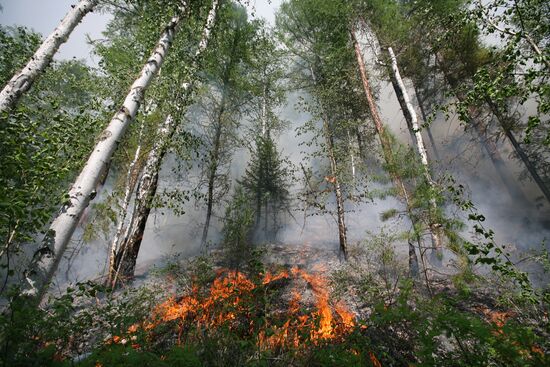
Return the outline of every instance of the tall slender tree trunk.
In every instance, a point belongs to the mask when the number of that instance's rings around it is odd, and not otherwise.
[[[500,178],[511,198],[524,201],[526,200],[522,192],[515,183],[510,180],[506,172],[506,165],[502,157],[499,152],[496,144],[493,140],[486,136],[487,135],[483,128],[481,121],[477,121],[473,116],[473,112],[469,110],[469,114],[467,124],[473,127],[483,148],[484,148]],[[454,95],[459,102],[465,102],[465,96],[458,90],[459,88],[458,82],[451,75],[440,55],[436,55],[435,60],[447,83],[454,92]]]
[[[487,102],[493,113],[499,122],[503,131],[504,131],[506,136],[513,147],[516,153],[526,167],[535,182],[548,201],[550,202],[550,190],[538,172],[536,168],[515,137],[511,129],[512,124],[510,122],[511,118],[501,111],[495,102],[489,98],[487,98]]]
[[[262,136],[265,140],[267,138],[269,134],[268,117],[268,87],[267,82],[264,86],[263,90],[262,103],[262,114],[261,118],[262,122]]]
[[[207,213],[202,235],[201,244],[204,248],[206,244],[210,225],[211,218],[213,211],[214,188],[217,171],[219,163],[219,158],[221,146],[221,141],[223,129],[223,119],[226,108],[228,88],[231,76],[230,75],[233,68],[236,62],[236,52],[238,43],[240,39],[240,35],[236,33],[233,39],[233,45],[232,52],[223,72],[222,81],[222,98],[220,104],[220,108],[216,117],[216,124],[212,151],[210,152],[210,156],[208,176],[207,201]]]
[[[425,101],[419,90],[415,84],[413,84],[415,95],[416,96],[421,113],[423,121],[427,122],[428,120],[427,114],[424,103]],[[431,130],[431,126],[427,126],[425,129],[427,133],[431,145],[434,153],[435,158],[437,161],[441,161],[441,157]]]
[[[374,100],[361,50],[355,34],[355,30],[352,28],[351,33],[360,74],[364,90],[371,116],[381,143],[383,153],[385,160],[389,167],[391,177],[398,193],[405,201],[410,220],[414,224],[415,220],[412,214],[411,204],[409,198],[406,188],[400,176],[394,172],[394,165],[391,144],[385,132],[380,116],[378,112],[378,108]],[[413,279],[419,275],[416,272],[418,268],[418,259],[413,244],[409,241],[409,272]],[[420,237],[417,234],[416,238],[419,246],[419,251],[421,251]]]
[[[95,189],[102,176],[107,173],[109,163],[120,141],[123,137],[130,123],[134,119],[143,100],[145,92],[154,77],[158,72],[172,43],[182,16],[186,13],[186,9],[182,9],[182,15],[174,17],[165,28],[155,49],[143,68],[138,78],[133,84],[120,110],[116,113],[107,127],[99,137],[99,141],[93,150],[87,162],[69,192],[67,203],[63,206],[59,215],[55,218],[43,240],[42,245],[34,254],[29,271],[26,271],[26,277],[31,288],[25,292],[36,297],[40,303],[58,266],[79,221],[84,211],[96,194]]]
[[[225,98],[222,98],[222,104],[218,116],[213,149],[211,153],[209,170],[208,175],[207,202],[207,212],[201,242],[203,247],[206,243],[213,209],[214,191],[215,180],[219,162],[219,153],[221,146],[222,122],[224,112]]]
[[[354,134],[356,138],[358,146],[358,156],[360,160],[365,160],[367,155],[367,153],[365,149],[364,137],[362,133],[359,128],[355,128]]]
[[[44,41],[22,70],[13,76],[0,93],[0,116],[12,109],[17,103],[21,96],[30,89],[33,83],[52,61],[53,57],[61,45],[66,42],[72,32],[81,21],[85,15],[92,11],[100,0],[82,0],[75,6],[73,6],[53,32]]]
[[[340,183],[338,176],[336,161],[334,153],[334,145],[333,140],[331,135],[326,138],[328,143],[329,155],[330,162],[331,168],[331,172],[333,176],[334,182],[334,190],[336,199],[337,209],[337,219],[338,223],[339,235],[340,250],[343,255],[345,261],[347,259],[348,252],[347,250],[348,246],[347,239],[347,229],[345,223],[345,218],[344,201]],[[328,122],[325,118],[324,122],[325,130],[328,130]]]
[[[348,146],[349,146],[350,158],[351,169],[353,181],[355,182],[356,178],[356,167],[354,149],[353,143],[351,137],[349,130],[347,130]]]
[[[388,49],[392,62],[392,68],[393,74],[392,82],[406,120],[412,140],[415,145],[423,167],[423,173],[427,184],[432,192],[429,200],[431,209],[429,225],[432,238],[432,242],[436,251],[442,252],[442,236],[440,228],[441,226],[435,218],[437,218],[438,206],[434,196],[436,191],[435,184],[432,178],[428,161],[428,158],[415,109],[412,104],[403,81],[400,75],[396,57],[391,47]]]
[[[328,116],[322,104],[321,107],[323,118],[323,130],[328,152],[328,156],[330,164],[331,174],[332,176],[330,181],[333,185],[336,200],[337,212],[337,219],[339,234],[339,239],[340,251],[346,261],[347,259],[348,251],[347,234],[347,229],[345,223],[345,214],[344,201],[340,181],[338,177],[338,170],[336,158],[334,152],[334,145],[332,133],[330,129],[329,120]],[[312,66],[310,66],[310,70],[313,81],[317,84],[317,78]]]
[[[119,251],[115,259],[115,265],[116,271],[113,277],[112,285],[116,287],[116,282],[119,277],[126,279],[132,277],[134,274],[136,262],[145,229],[152,205],[152,201],[158,185],[158,175],[163,157],[166,153],[165,145],[169,142],[168,137],[176,122],[170,115],[164,122],[162,126],[157,133],[156,142],[148,155],[137,189],[134,209],[124,239],[119,247]]]
[[[124,238],[116,253],[113,279],[111,283],[112,287],[116,286],[117,279],[121,276],[126,279],[133,277],[136,263],[151,207],[151,203],[157,191],[160,171],[163,159],[166,154],[170,142],[177,129],[178,124],[170,114],[163,124],[159,127],[153,148],[148,154],[143,172],[138,186],[133,213]],[[207,48],[216,19],[220,1],[214,0],[208,15],[198,47],[191,64],[191,70],[195,72],[203,55]],[[194,88],[194,77],[190,81],[182,84],[181,102],[186,103]]]
[[[140,171],[137,167],[141,152],[142,145],[141,144],[142,133],[143,133],[144,122],[142,120],[138,140],[138,145],[135,152],[134,157],[128,168],[125,186],[125,192],[122,204],[120,210],[120,215],[118,219],[117,231],[111,243],[110,252],[108,274],[107,284],[114,287],[114,281],[117,272],[116,263],[116,258],[117,250],[120,246],[121,241],[128,236],[127,232],[123,237],[127,214],[130,202],[137,180]]]

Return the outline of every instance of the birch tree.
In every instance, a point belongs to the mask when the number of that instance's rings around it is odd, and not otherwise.
[[[44,41],[22,70],[14,75],[8,83],[4,87],[0,93],[0,116],[2,116],[10,110],[19,100],[22,95],[29,90],[34,82],[52,61],[53,57],[61,45],[66,42],[72,32],[85,16],[97,5],[99,0],[82,0],[71,9],[56,28]]]
[[[384,159],[390,168],[390,176],[391,176],[399,196],[404,199],[409,217],[414,225],[414,217],[412,213],[412,206],[410,196],[400,176],[394,172],[391,171],[394,161],[390,140],[387,136],[374,99],[361,49],[356,34],[356,30],[352,28],[351,35],[353,39],[354,48],[363,88],[375,127],[382,147]],[[417,278],[419,266],[415,248],[411,241],[409,243],[408,259],[409,261],[409,273],[412,278]],[[440,245],[440,238],[430,230],[434,247],[439,249]],[[419,235],[416,235],[415,238],[420,250],[421,250],[421,240]]]
[[[487,2],[475,1],[468,7],[466,2],[441,1],[437,3],[420,0],[410,14],[416,21],[412,30],[419,35],[416,48],[428,49],[435,58],[437,72],[441,73],[457,100],[453,104],[458,110],[460,119],[475,131],[506,187],[514,199],[525,201],[525,197],[517,184],[508,178],[506,165],[499,152],[499,140],[507,140],[515,151],[515,155],[525,168],[525,175],[533,180],[547,200],[550,195],[549,165],[548,130],[543,127],[550,104],[547,79],[548,73],[548,55],[544,48],[549,39],[546,30],[549,22],[547,5],[540,1],[516,1],[492,0]],[[495,48],[484,41],[482,34],[489,37],[497,35],[501,41]],[[477,114],[492,114],[495,118],[482,121]],[[438,38],[424,36],[427,28],[438,34]],[[525,113],[509,113],[525,107]],[[539,19],[536,23],[529,19]]]
[[[348,250],[347,228],[345,222],[345,212],[343,195],[341,183],[339,177],[339,170],[337,160],[335,155],[334,138],[334,134],[331,130],[331,121],[321,101],[320,106],[321,112],[321,116],[323,128],[323,134],[325,141],[330,167],[330,177],[326,180],[332,183],[336,200],[337,221],[338,227],[340,250],[345,260],[347,260]],[[319,83],[313,67],[310,67],[312,79],[314,83]]]
[[[137,190],[133,212],[122,239],[117,246],[114,242],[111,253],[109,272],[109,284],[115,288],[118,276],[126,279],[133,276],[136,262],[154,197],[157,191],[160,171],[163,159],[168,150],[170,142],[180,124],[172,115],[168,115],[163,124],[159,126],[153,146],[146,159],[145,165],[137,186]],[[195,73],[199,66],[202,57],[208,46],[217,17],[220,1],[214,0],[208,14],[201,38],[190,67],[191,73],[189,81],[182,84],[180,102],[184,106],[190,97],[195,85]],[[180,110],[177,115],[182,115]]]
[[[103,90],[104,78],[79,61],[72,60],[53,63],[50,71],[36,83],[34,88],[26,94],[7,119],[7,125],[0,129],[0,223],[1,252],[0,261],[2,268],[1,274],[10,278],[6,284],[11,284],[21,276],[23,263],[27,263],[26,255],[34,249],[32,245],[38,233],[46,227],[58,208],[65,190],[64,186],[76,176],[94,143],[93,139],[101,130],[101,121],[106,117],[102,102],[104,98]],[[10,50],[1,50],[2,59],[8,57]]]
[[[38,302],[42,300],[78,223],[85,209],[96,194],[96,188],[102,175],[107,173],[109,162],[129,125],[136,115],[143,100],[144,94],[154,77],[158,72],[172,43],[180,22],[187,11],[185,3],[178,15],[174,16],[166,26],[151,56],[147,61],[139,76],[134,82],[120,109],[113,117],[109,124],[99,137],[99,141],[95,147],[86,164],[67,195],[67,202],[63,207],[59,215],[55,218],[43,240],[42,245],[35,253],[26,276],[28,282],[31,288],[25,292],[37,298]]]
[[[424,171],[424,175],[426,182],[430,189],[430,205],[432,210],[429,216],[430,220],[429,225],[435,247],[439,251],[441,251],[441,236],[440,225],[436,219],[438,212],[438,206],[435,197],[437,190],[431,175],[427,154],[422,137],[421,130],[416,113],[406,89],[398,68],[397,59],[391,47],[388,50],[392,63],[393,78],[396,80],[394,86],[397,94],[403,95],[400,99],[402,111],[407,121],[408,128],[412,137],[422,164]]]

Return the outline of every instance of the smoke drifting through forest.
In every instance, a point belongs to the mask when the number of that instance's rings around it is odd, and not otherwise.
[[[531,201],[519,202],[511,198],[496,173],[489,158],[480,150],[479,143],[473,135],[464,132],[464,127],[457,119],[447,120],[439,113],[430,126],[442,160],[432,165],[438,177],[450,174],[461,184],[466,186],[478,208],[487,218],[487,227],[496,231],[498,243],[516,245],[520,251],[539,250],[550,236],[549,222],[550,209],[543,199],[541,205],[533,205],[540,194],[538,189],[529,179],[519,180],[519,164],[501,144],[502,155],[506,160],[507,173]],[[192,199],[181,206],[186,214],[176,215],[170,209],[162,208],[152,210],[152,220],[148,223],[137,265],[137,276],[147,273],[153,264],[160,265],[177,253],[183,259],[202,254],[200,236],[206,213],[202,202]],[[278,233],[277,242],[295,246],[305,245],[312,248],[330,249],[338,253],[338,237],[336,219],[329,215],[310,216],[316,209],[308,208],[305,220],[302,206],[294,199],[292,217],[287,215],[284,227]],[[364,240],[368,233],[378,234],[384,226],[389,233],[402,230],[411,224],[405,219],[392,220],[384,223],[380,218],[380,214],[390,209],[399,208],[399,203],[394,197],[345,207],[352,215],[348,215],[347,226],[351,244]],[[297,136],[295,129],[311,119],[310,115],[297,107],[298,99],[307,96],[300,92],[288,94],[286,105],[279,111],[280,118],[288,122],[288,128],[283,131],[277,141],[280,151],[296,167],[305,162],[304,153],[310,153],[317,148],[303,145],[308,136]],[[89,244],[82,245],[78,256],[71,259],[71,277],[62,281],[80,281],[102,275],[106,260],[107,242],[95,241]],[[398,103],[390,83],[382,82],[379,88],[379,104],[383,119],[402,143],[410,145],[410,137]],[[172,155],[163,165],[159,191],[178,189],[191,190],[193,177],[198,177],[197,167],[185,177],[174,172],[176,158]],[[234,153],[231,165],[231,182],[241,179],[248,162],[249,154],[246,148],[241,148]],[[215,247],[221,239],[222,221],[225,210],[225,203],[217,203],[209,240],[210,249]],[[302,188],[301,173],[298,169],[292,192],[296,194]],[[401,256],[405,256],[408,246],[404,242],[395,249]],[[428,144],[427,148],[433,158],[433,147]],[[371,187],[376,187],[380,183],[370,182]],[[109,182],[103,190],[109,192]],[[251,121],[242,121],[245,126]],[[321,160],[317,164],[327,164]],[[462,219],[468,221],[465,214]]]
[[[483,151],[477,137],[470,132],[464,133],[464,126],[456,117],[448,119],[439,112],[430,125],[441,159],[432,165],[437,177],[451,175],[459,183],[467,187],[473,201],[486,218],[487,227],[495,230],[497,242],[512,245],[522,252],[529,250],[539,250],[550,237],[550,207],[544,200],[535,184],[528,178],[520,179],[521,165],[512,155],[506,144],[500,142],[499,149],[505,160],[506,174],[528,200],[518,201],[511,197],[497,174],[488,156]],[[136,275],[148,273],[152,265],[158,265],[178,254],[184,259],[204,253],[200,238],[206,212],[202,201],[193,199],[180,203],[184,214],[176,215],[172,210],[165,208],[154,209],[146,230],[138,259]],[[332,249],[338,253],[338,232],[335,217],[330,215],[312,215],[316,209],[308,207],[304,214],[304,206],[294,198],[292,215],[288,215],[277,235],[277,242],[295,246],[305,245],[313,248]],[[296,129],[311,119],[311,115],[300,110],[298,104],[299,98],[308,98],[303,92],[289,93],[285,104],[278,112],[280,118],[289,124],[275,141],[283,156],[288,158],[296,170],[291,192],[296,195],[303,188],[302,173],[298,168],[302,164],[307,164],[305,154],[312,153],[317,147],[303,145],[312,136],[296,134]],[[368,234],[378,234],[383,227],[389,232],[401,231],[411,225],[405,218],[383,222],[379,216],[387,210],[399,208],[399,202],[392,197],[346,206],[346,210],[354,215],[347,215],[347,227],[351,244],[363,241]],[[75,256],[70,256],[70,272],[66,261],[57,277],[59,283],[80,281],[102,276],[106,265],[107,243],[103,240],[97,240],[87,244],[77,243]],[[382,118],[402,144],[412,145],[403,115],[390,83],[383,81],[374,52],[365,55],[369,69],[374,76]],[[163,163],[158,193],[174,190],[192,190],[200,173],[196,166],[185,176],[174,172],[177,158],[173,155]],[[214,207],[214,214],[208,241],[208,248],[214,248],[220,243],[226,202],[218,202]],[[250,156],[246,146],[233,152],[230,171],[232,183],[241,179],[247,166]],[[404,241],[396,250],[400,256],[406,257],[407,245]],[[111,186],[108,181],[97,201],[110,191]],[[244,131],[252,123],[246,117],[241,123]],[[428,142],[427,147],[432,160],[435,162],[433,148]],[[323,165],[327,162],[322,159],[311,163],[315,165]],[[192,106],[190,112],[192,118],[197,116]],[[378,182],[369,182],[371,187],[380,186]],[[468,221],[465,213],[461,220]],[[328,205],[335,206],[330,198]],[[370,149],[378,149],[372,143]],[[472,234],[464,233],[467,238]],[[529,269],[536,272],[541,269]]]
[[[512,158],[506,144],[500,144],[500,150],[505,162],[506,175],[528,199],[523,201],[512,200],[474,136],[463,133],[463,127],[456,118],[446,119],[440,113],[431,126],[442,159],[432,167],[439,177],[449,174],[470,189],[473,200],[487,219],[488,227],[495,229],[498,242],[516,244],[521,249],[537,249],[550,234],[548,219],[550,213],[547,202],[538,199],[540,195],[538,188],[527,179],[520,182],[517,178],[522,166]],[[185,257],[197,255],[202,249],[197,240],[204,219],[204,209],[200,201],[191,199],[182,204],[183,215],[166,208],[153,210],[152,220],[148,224],[138,262],[143,270],[164,257],[178,252]],[[329,215],[303,216],[313,213],[314,209],[308,207],[305,214],[299,202],[295,200],[292,215],[287,216],[285,225],[279,232],[277,240],[284,243],[337,249],[336,243],[337,239],[334,217]],[[296,171],[292,191],[297,194],[303,184],[300,180],[301,172],[297,168],[306,161],[304,153],[311,153],[315,148],[302,145],[308,136],[297,136],[296,129],[312,117],[296,108],[298,98],[308,96],[304,94],[296,93],[288,96],[285,107],[279,110],[279,114],[289,125],[276,140],[284,156],[288,156]],[[59,282],[81,280],[101,275],[104,271],[106,239],[99,239],[85,245],[78,240],[73,240],[73,252],[69,251],[66,262],[59,273]],[[375,233],[383,226],[402,228],[409,226],[407,220],[385,223],[380,220],[380,213],[399,206],[397,200],[391,199],[375,199],[371,202],[348,205],[345,210],[354,214],[348,216],[347,228],[352,242],[364,239],[366,233]],[[388,83],[380,82],[379,103],[384,121],[401,142],[410,145],[407,129],[403,127],[402,112]],[[194,187],[193,179],[197,177],[196,167],[183,178],[173,173],[177,158],[173,157],[164,161],[159,192],[166,190],[190,190]],[[247,150],[243,148],[234,152],[230,170],[232,183],[242,178],[249,156]],[[374,37],[364,34],[362,42],[369,51],[366,58],[373,76],[380,68],[376,59],[383,51],[379,49]],[[214,246],[219,242],[225,203],[221,202],[216,205],[213,225],[209,240],[210,245]],[[108,181],[96,201],[100,202],[110,191],[113,184]],[[322,159],[311,161],[312,166],[320,166],[328,164]],[[81,223],[82,228],[90,217],[91,207]],[[373,79],[385,80],[381,74]],[[243,127],[251,121],[241,121]],[[369,182],[373,188],[380,184]],[[329,198],[328,205],[333,206],[333,202]],[[76,238],[83,234],[78,232]]]

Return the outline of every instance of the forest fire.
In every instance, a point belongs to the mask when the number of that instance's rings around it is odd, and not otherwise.
[[[176,299],[172,297],[159,305],[153,310],[150,321],[144,323],[143,329],[150,331],[163,323],[177,321],[179,329],[177,342],[182,343],[182,337],[194,330],[202,330],[225,326],[234,332],[257,338],[258,347],[262,349],[297,347],[308,342],[316,344],[324,340],[337,340],[352,330],[355,325],[355,318],[343,302],[331,302],[326,279],[319,275],[310,273],[298,268],[294,268],[289,271],[284,270],[275,274],[270,272],[260,275],[259,280],[254,282],[241,272],[230,270],[221,271],[207,290],[201,290],[195,284],[188,295]],[[283,302],[282,310],[267,310],[260,295],[268,291],[282,287],[266,287],[284,279],[296,283],[305,282],[306,289],[311,289],[315,307],[308,307],[309,302],[305,301],[297,286],[292,287],[289,301]],[[128,333],[135,333],[138,327],[134,325],[129,328]],[[112,341],[117,343],[118,338]]]
[[[329,297],[329,293],[326,281],[322,276],[312,274],[295,267],[291,271],[293,278],[302,278],[311,288],[315,297],[315,301],[316,311],[308,313],[300,313],[300,304],[302,300],[301,294],[295,289],[292,292],[292,297],[287,312],[287,319],[282,326],[275,329],[273,335],[267,337],[262,330],[259,335],[259,343],[261,347],[268,348],[283,347],[287,345],[291,345],[297,347],[304,342],[309,341],[317,343],[321,340],[335,339],[345,334],[353,328],[355,324],[353,315],[342,302],[338,303],[333,307],[331,307]],[[333,317],[333,308],[336,314],[338,318]]]

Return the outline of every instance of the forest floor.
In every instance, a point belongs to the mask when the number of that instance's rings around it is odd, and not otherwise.
[[[432,278],[429,291],[421,281],[413,282],[407,278],[407,266],[385,246],[351,249],[349,259],[346,263],[331,249],[300,245],[268,244],[239,251],[217,249],[191,259],[173,258],[163,266],[149,272],[145,279],[112,292],[92,283],[82,284],[55,300],[38,316],[35,312],[25,316],[36,318],[33,330],[13,330],[22,341],[19,353],[13,357],[13,366],[167,366],[432,366],[549,366],[548,314],[540,306],[523,304],[506,291],[508,285],[502,283],[497,287],[480,278],[455,277],[451,282]]]
[[[548,361],[547,316],[511,302],[506,303],[485,284],[472,282],[467,289],[450,281],[432,279],[430,289],[406,280],[405,266],[386,253],[373,251],[369,256],[356,257],[346,263],[341,260],[336,251],[295,245],[269,244],[254,249],[248,257],[241,253],[229,254],[222,250],[210,251],[208,255],[184,261],[178,259],[153,273],[137,293],[126,293],[115,302],[136,308],[134,316],[116,324],[113,331],[95,343],[94,352],[83,359],[82,365],[126,365],[128,358],[134,356],[144,365],[207,366],[332,366],[487,365],[545,365]],[[130,306],[135,299],[142,300],[146,293],[155,300]]]

